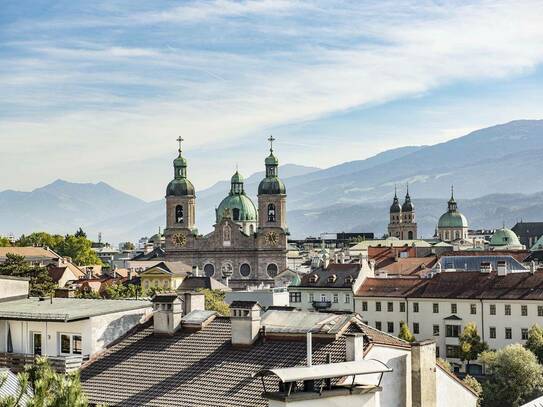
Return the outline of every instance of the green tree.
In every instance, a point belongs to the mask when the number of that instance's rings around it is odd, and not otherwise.
[[[482,401],[482,397],[483,391],[482,385],[473,377],[467,374],[463,380],[463,383],[470,388],[476,393],[478,397],[477,406],[480,406]]]
[[[528,335],[528,339],[525,345],[526,348],[534,353],[538,359],[539,363],[543,363],[543,328],[536,324],[529,329]]]
[[[124,285],[121,283],[114,283],[107,286],[104,290],[103,297],[109,299],[137,298],[142,296],[142,291],[140,285],[132,284]]]
[[[72,235],[67,235],[58,248],[58,253],[62,256],[70,257],[75,264],[80,265],[92,265],[103,264],[92,248],[92,242],[84,237],[79,237]]]
[[[230,309],[228,305],[224,301],[225,295],[225,291],[217,290],[203,289],[199,291],[204,293],[205,299],[205,309],[208,310],[216,311],[220,314],[226,316],[230,315]]]
[[[400,323],[400,331],[398,336],[399,338],[411,343],[415,341],[415,337],[414,336],[409,329],[409,328],[406,323],[405,324],[402,320]]]
[[[534,398],[543,388],[543,368],[538,362],[537,358],[531,351],[526,349],[520,344],[513,344],[496,351],[485,351],[480,356],[480,360],[487,366],[487,379],[483,383],[483,398],[482,405],[490,407],[517,407]]]
[[[34,364],[25,368],[25,371],[18,375],[19,391],[17,396],[0,398],[0,406],[5,407],[19,407],[24,394],[30,395],[25,407],[88,407],[88,402],[82,390],[78,374],[77,373],[64,375],[57,373],[53,370],[45,357],[38,357]]]
[[[467,362],[466,368],[468,372],[471,361],[476,360],[482,352],[488,350],[488,345],[482,341],[476,326],[473,322],[469,322],[465,327],[459,338],[460,355],[460,359]]]
[[[9,239],[5,237],[0,237],[0,247],[10,247],[11,245],[11,243]]]
[[[53,290],[57,287],[51,278],[46,268],[42,267],[33,266],[25,260],[24,256],[8,253],[6,256],[6,261],[2,264],[0,264],[0,275],[29,278],[30,295],[40,297],[52,295]]]
[[[454,371],[451,364],[446,360],[441,358],[436,358],[436,363],[444,369],[452,373],[454,373]]]
[[[87,234],[83,231],[81,227],[76,231],[77,232],[73,235],[76,237],[81,238],[87,238]]]
[[[48,247],[55,251],[56,251],[60,245],[64,240],[64,237],[60,235],[52,235],[48,233],[44,232],[35,232],[27,236],[23,235],[17,240],[15,245],[20,247],[31,246]]]
[[[135,246],[132,242],[128,242],[122,242],[120,246],[121,250],[135,250]]]

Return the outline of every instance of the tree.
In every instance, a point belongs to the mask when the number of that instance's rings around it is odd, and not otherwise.
[[[476,326],[472,321],[465,326],[463,331],[459,337],[460,359],[467,362],[466,370],[469,372],[469,368],[471,361],[476,360],[482,352],[488,350],[488,345],[482,341],[480,336],[478,333]]]
[[[5,237],[0,237],[0,247],[10,247],[11,245],[11,243],[9,239]]]
[[[122,250],[130,251],[135,250],[135,245],[131,242],[124,242],[120,244],[121,251]]]
[[[220,290],[203,289],[199,291],[204,293],[205,299],[205,309],[208,310],[216,311],[220,314],[226,316],[230,315],[230,309],[228,305],[224,302],[225,292]]]
[[[34,364],[25,368],[25,371],[18,375],[19,388],[17,396],[11,396],[0,398],[0,406],[5,407],[18,407],[24,394],[28,395],[29,399],[25,406],[30,407],[51,407],[55,406],[62,407],[88,407],[88,402],[82,390],[78,374],[77,373],[64,375],[57,373],[53,370],[45,357],[38,357]]]
[[[478,397],[477,406],[481,405],[483,390],[482,385],[473,377],[467,374],[463,380],[463,383],[470,388],[476,393]]]
[[[58,248],[58,253],[62,256],[70,257],[75,264],[80,265],[91,265],[102,264],[101,261],[92,249],[92,242],[84,237],[79,237],[72,235],[67,235]]]
[[[436,358],[436,363],[442,368],[452,373],[454,373],[454,369],[453,369],[451,364],[446,360],[441,358]]]
[[[0,275],[3,275],[29,278],[30,294],[31,296],[42,297],[51,295],[56,286],[45,267],[41,267],[33,266],[25,260],[24,256],[8,253],[6,256],[6,261],[2,264],[0,264]]]
[[[35,232],[27,236],[23,235],[17,240],[15,245],[20,247],[31,246],[48,247],[55,251],[57,251],[58,248],[63,241],[64,237],[60,235],[52,235],[48,233],[44,232]]]
[[[409,327],[402,320],[400,323],[400,331],[398,336],[399,338],[411,343],[415,341],[415,337],[414,336],[409,329]]]
[[[480,359],[487,366],[487,379],[483,384],[483,406],[502,407],[517,407],[530,400],[536,396],[543,388],[543,368],[538,362],[537,358],[531,351],[526,349],[520,344],[513,344],[496,351],[486,351],[481,354]]]
[[[76,232],[74,236],[80,238],[85,238],[85,239],[87,238],[87,234],[83,231],[81,227],[76,231]]]
[[[526,348],[534,353],[538,359],[539,363],[543,363],[543,328],[536,324],[529,329],[528,335],[528,339],[525,345]]]

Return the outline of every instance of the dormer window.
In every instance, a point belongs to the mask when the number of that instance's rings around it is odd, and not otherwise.
[[[329,283],[333,283],[337,280],[337,276],[334,274],[328,277],[328,281]]]
[[[345,283],[348,284],[352,284],[354,279],[353,278],[352,276],[347,276],[345,279]]]
[[[318,279],[318,275],[317,274],[313,274],[310,276],[309,277],[308,281],[311,283],[316,283]]]

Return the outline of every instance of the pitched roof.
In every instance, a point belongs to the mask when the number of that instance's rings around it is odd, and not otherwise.
[[[359,263],[349,263],[345,264],[337,263],[330,263],[326,269],[320,268],[303,275],[301,278],[301,283],[295,287],[303,288],[314,287],[339,288],[351,288],[353,283],[358,276],[361,266]],[[316,282],[314,279],[316,276]]]
[[[269,402],[262,397],[263,390],[260,378],[252,377],[259,370],[306,365],[306,340],[275,340],[266,333],[266,339],[258,341],[253,346],[241,348],[232,346],[230,318],[218,316],[200,330],[181,330],[171,336],[155,335],[151,326],[144,327],[114,345],[83,367],[81,374],[82,386],[91,403],[106,403],[111,406],[208,406],[265,407]],[[325,364],[328,353],[332,363],[345,362],[345,337],[327,341],[313,341],[313,364]],[[267,386],[276,385],[278,379],[273,377],[264,378]],[[409,348],[408,344],[396,338],[396,343]],[[370,328],[362,325],[362,329]]]
[[[357,296],[366,297],[406,297],[417,285],[422,284],[425,280],[417,278],[366,278],[356,293]]]
[[[211,277],[190,276],[186,277],[178,288],[178,290],[188,290],[207,289],[225,291],[233,291],[229,287],[217,280]]]
[[[172,262],[166,261],[162,261],[152,266],[140,273],[143,274],[148,271],[152,269],[156,269],[157,268],[169,274],[179,276],[186,276],[192,272],[192,267],[186,263],[179,261]]]
[[[420,276],[428,272],[437,261],[437,257],[433,256],[429,257],[423,257],[419,258],[415,257],[399,258],[396,259],[392,258],[387,258],[377,263],[375,267],[375,272],[385,272],[389,275],[406,276]]]
[[[444,270],[450,269],[454,270],[470,272],[480,272],[482,263],[488,263],[492,265],[493,270],[497,269],[498,262],[505,262],[508,272],[520,272],[527,271],[527,268],[510,255],[482,255],[459,255],[443,256],[433,265],[433,271],[440,267]]]
[[[61,257],[50,249],[42,247],[32,247],[34,246],[20,247],[15,246],[13,247],[0,247],[0,258],[5,258],[7,254],[14,254],[18,255],[23,256],[28,259],[39,259],[44,258],[51,259],[57,259]]]
[[[441,257],[454,256],[511,256],[517,261],[521,263],[527,261],[530,255],[531,254],[529,250],[475,250],[477,251],[469,250],[463,250],[461,251],[452,251],[443,253]]]
[[[6,368],[0,368],[0,383],[2,383],[0,387],[0,399],[11,396],[15,398],[18,396],[21,389],[19,383],[17,375],[12,372]],[[22,396],[19,405],[26,405],[30,401],[29,399],[32,395],[29,389]],[[3,383],[1,381],[5,380]]]

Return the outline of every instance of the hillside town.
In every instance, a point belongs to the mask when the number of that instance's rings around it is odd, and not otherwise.
[[[82,390],[91,405],[190,405],[253,406],[306,405],[431,406],[475,406],[495,396],[484,391],[498,381],[492,359],[506,350],[531,353],[539,370],[543,352],[543,242],[543,221],[518,224],[493,230],[472,230],[456,199],[454,186],[431,239],[418,238],[416,192],[406,184],[403,200],[396,187],[390,209],[388,231],[341,232],[298,240],[290,240],[287,216],[287,186],[281,179],[279,159],[270,135],[268,155],[264,157],[264,175],[258,186],[256,205],[245,189],[243,176],[236,170],[223,200],[218,203],[213,233],[199,235],[195,217],[199,204],[180,136],[177,156],[173,161],[173,177],[166,187],[164,228],[150,238],[121,243],[118,247],[88,239],[83,229],[64,237],[40,232],[24,236],[3,238],[0,253],[0,362],[12,389],[18,388],[15,374],[24,372],[35,358],[45,357],[53,370],[61,375],[79,372]]]

